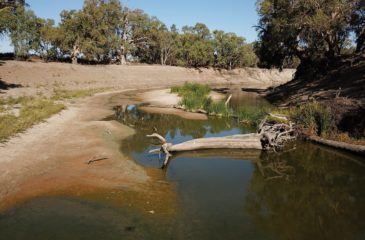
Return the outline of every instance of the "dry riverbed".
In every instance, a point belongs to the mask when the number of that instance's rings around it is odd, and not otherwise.
[[[118,197],[113,199],[119,204],[127,206],[132,205],[146,212],[157,212],[164,214],[174,212],[174,208],[165,209],[160,198],[164,197],[164,204],[171,202],[170,206],[174,206],[173,201],[174,197],[173,187],[163,180],[163,172],[156,170],[143,168],[119,151],[119,145],[122,139],[134,134],[134,130],[115,121],[102,121],[102,119],[113,114],[112,106],[122,103],[126,104],[134,103],[120,93],[102,93],[95,96],[76,101],[77,103],[69,104],[67,109],[25,132],[3,144],[0,149],[1,158],[0,163],[0,209],[5,209],[33,198],[42,196],[65,195],[73,196],[94,195],[107,189],[115,189]],[[87,164],[88,161],[100,158],[108,159]]]

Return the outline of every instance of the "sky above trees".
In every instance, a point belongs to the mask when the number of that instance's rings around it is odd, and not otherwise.
[[[220,29],[226,32],[233,32],[246,38],[248,43],[256,40],[257,34],[253,26],[257,24],[258,20],[258,16],[256,10],[256,0],[211,0],[207,1],[189,0],[125,0],[121,2],[131,8],[138,8],[143,10],[150,15],[158,17],[163,22],[167,25],[177,24],[178,29],[185,25],[193,26],[198,22],[203,22],[211,29]],[[42,18],[49,18],[53,19],[58,23],[60,19],[60,13],[62,10],[81,9],[83,5],[84,0],[58,0],[54,1],[44,0],[28,0],[27,2],[36,15]],[[0,52],[7,52],[13,50],[8,39],[4,38],[0,40]]]

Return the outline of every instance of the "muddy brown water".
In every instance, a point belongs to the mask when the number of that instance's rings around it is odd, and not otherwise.
[[[36,198],[4,212],[0,213],[0,239],[304,239],[365,239],[365,159],[348,153],[306,142],[295,142],[283,153],[267,153],[252,150],[242,151],[221,150],[189,152],[174,155],[168,167],[161,171],[163,177],[176,187],[178,210],[173,217],[160,217],[156,211],[144,214],[130,206],[128,207],[112,204],[107,199],[112,196],[115,190],[108,191],[97,196],[66,196]],[[156,130],[170,142],[177,143],[194,138],[220,136],[252,132],[256,129],[239,124],[235,119],[211,118],[205,121],[184,119],[177,116],[145,113],[139,110],[137,106],[131,105],[128,109],[128,117],[123,119],[112,116],[106,120],[116,119],[136,129],[136,134],[121,142],[120,150],[129,155],[137,162],[148,169],[157,169],[162,165],[163,156],[148,154],[149,150],[158,147],[156,142],[144,136]],[[257,106],[268,105],[264,101],[251,94],[239,94],[234,97],[233,106],[245,104]]]

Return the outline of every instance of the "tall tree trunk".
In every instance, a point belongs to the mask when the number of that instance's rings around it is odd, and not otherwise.
[[[122,45],[121,48],[120,61],[121,65],[125,65],[127,64],[126,55],[126,50],[124,45]]]
[[[122,44],[120,50],[121,50],[120,57],[121,65],[126,65],[127,63],[127,49],[128,37],[129,23],[128,14],[128,10],[126,10],[126,12],[124,15],[124,20],[123,18],[124,23],[123,30],[122,40]]]
[[[161,49],[160,54],[160,61],[161,65],[164,65],[164,51],[165,50]]]
[[[72,64],[77,64],[78,62],[78,58],[79,52],[80,54],[79,48],[76,44],[75,46],[74,44],[73,49],[71,54]]]

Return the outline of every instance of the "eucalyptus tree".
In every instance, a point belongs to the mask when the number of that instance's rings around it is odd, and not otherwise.
[[[11,8],[3,6],[0,9],[0,36],[1,36],[9,32],[9,27],[10,29],[9,22],[13,17]]]
[[[306,1],[296,0],[291,1],[283,0],[260,0],[257,2],[260,19],[257,29],[259,32],[259,41],[257,45],[257,52],[262,64],[266,67],[278,67],[282,68],[285,62],[297,56],[302,63],[318,61],[322,59],[326,59],[330,61],[340,55],[343,48],[349,37],[351,26],[351,17],[355,4],[354,0],[349,1],[337,0],[304,0]]]
[[[65,10],[61,12],[61,22],[58,29],[58,33],[59,43],[58,47],[63,54],[69,54],[72,60],[73,65],[78,63],[78,57],[80,53],[80,47],[82,43],[83,39],[82,24],[82,12],[74,10],[67,11]]]
[[[158,44],[159,32],[166,30],[166,26],[159,20],[155,17],[151,17],[147,14],[140,10],[134,10],[131,15],[130,22],[130,26],[132,34],[132,38],[131,42],[133,45],[133,54],[140,61],[148,63],[155,63],[159,62],[160,58],[160,50]]]
[[[70,10],[72,11],[63,11],[61,14],[61,22],[59,28],[59,37],[62,38],[60,42],[60,49],[65,53],[70,54],[73,63],[77,63],[78,56],[82,53],[83,57],[88,60],[100,62],[105,61],[109,61],[118,47],[118,39],[117,32],[122,14],[121,6],[119,0],[86,0],[83,7],[80,11]]]
[[[37,51],[43,60],[47,61],[52,60],[56,60],[59,56],[57,47],[59,46],[60,41],[59,30],[55,25],[55,24],[54,20],[50,19],[40,19],[40,21],[41,25],[39,30],[40,32],[40,38],[39,45]]]
[[[120,37],[120,47],[119,51],[120,55],[120,61],[122,65],[127,64],[127,60],[128,56],[133,56],[134,59],[138,58],[140,61],[141,59],[138,54],[142,53],[145,46],[148,46],[149,36],[148,36],[150,29],[149,22],[150,24],[150,17],[140,9],[131,10],[125,6],[122,11],[122,17],[120,23],[120,27],[118,32]],[[142,56],[142,60],[146,58]]]
[[[99,62],[110,60],[112,53],[117,47],[118,40],[117,31],[122,14],[120,2],[117,0],[86,0],[83,8],[80,13],[81,27],[82,36],[80,39],[80,45],[83,55],[90,60],[95,60]]]
[[[27,58],[32,49],[35,53],[39,48],[41,39],[40,30],[42,26],[42,20],[35,15],[33,11],[26,9],[22,6],[18,6],[15,10],[15,16],[11,19],[9,23],[10,27],[10,37],[12,44],[14,47],[14,52],[16,57],[23,58]]]
[[[15,28],[16,24],[14,22],[16,21],[17,15],[22,14],[24,14],[25,8],[27,5],[24,0],[0,0],[0,36],[4,35],[16,30]]]
[[[177,42],[178,32],[175,25],[172,25],[169,30],[165,27],[161,29],[158,33],[158,43],[160,51],[160,63],[161,65],[165,65],[168,63],[172,64],[175,61],[177,49]]]
[[[256,62],[256,58],[253,52],[252,46],[246,43],[244,38],[240,37],[233,33],[226,33],[223,31],[219,31],[217,30],[213,32],[214,38],[215,60],[214,66],[219,68],[223,68],[231,70],[237,67],[250,66],[254,66]]]
[[[189,67],[208,67],[213,63],[214,59],[214,48],[212,40],[210,31],[206,25],[198,22],[195,26],[184,26],[182,29],[182,33],[178,39],[178,64]]]

